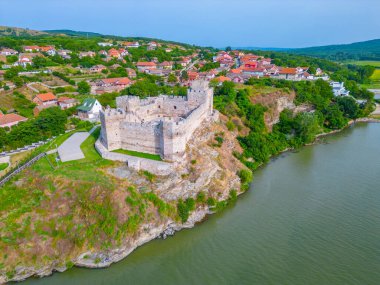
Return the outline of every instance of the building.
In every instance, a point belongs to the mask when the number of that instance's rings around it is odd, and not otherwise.
[[[88,51],[86,52],[80,52],[79,54],[79,58],[88,57],[95,57],[96,55],[96,53],[92,51]]]
[[[56,53],[55,47],[53,46],[41,46],[40,48],[39,46],[39,51],[46,53],[51,56],[54,56]]]
[[[292,80],[296,80],[298,77],[298,72],[297,68],[281,68],[279,72],[278,77],[280,79]]]
[[[140,47],[140,46],[139,42],[124,42],[122,43],[125,47],[130,48],[136,48]]]
[[[350,91],[346,90],[346,88],[344,86],[344,82],[331,82],[330,85],[332,88],[335,97],[336,96],[349,96]]]
[[[42,54],[38,53],[20,53],[19,56],[18,61],[13,65],[21,66],[25,68],[26,68],[26,66],[33,64],[33,58],[38,56],[42,57]]]
[[[4,114],[0,112],[0,127],[5,128],[5,127],[9,127],[9,128],[21,122],[25,121],[29,120],[28,119],[24,117],[17,114]]]
[[[57,105],[58,101],[57,97],[52,93],[50,92],[46,93],[42,93],[38,94],[33,98],[33,102],[37,104],[37,105],[52,106]]]
[[[94,94],[100,94],[114,92],[119,92],[132,84],[132,81],[127,77],[122,77],[120,78],[109,78],[99,79],[92,83],[91,84],[91,93]]]
[[[113,46],[113,44],[109,42],[99,42],[98,45],[102,47],[106,47]]]
[[[12,49],[6,48],[4,48],[0,50],[0,55],[10,56],[11,55],[17,55],[18,53],[18,51]]]
[[[169,61],[171,62],[167,61],[165,61],[163,62],[158,64],[158,68],[163,69],[167,69],[171,70],[173,67],[173,62]]]
[[[91,67],[89,70],[91,73],[98,73],[103,72],[101,71],[108,69],[105,66],[100,64],[101,65],[96,65]]]
[[[38,51],[36,52],[40,51],[40,47],[35,45],[31,46],[24,46],[23,48],[24,52],[33,52]]]
[[[149,97],[145,99],[141,99],[137,96],[124,96],[116,98],[117,109],[108,108],[104,110],[100,111],[101,128],[100,143],[109,151],[123,149],[153,154],[158,154],[165,160],[170,161],[181,160],[185,152],[187,143],[192,136],[195,130],[201,125],[203,121],[212,119],[214,114],[213,107],[213,89],[209,87],[208,82],[199,80],[193,82],[188,90],[187,96],[175,96],[161,95],[157,97]]]
[[[58,104],[62,110],[68,109],[73,107],[77,105],[79,101],[73,98],[65,97],[59,97],[58,100]]]
[[[155,69],[157,68],[155,67],[157,67],[155,62],[137,62],[137,65],[136,65],[139,72],[145,72],[146,70]]]
[[[98,100],[91,98],[86,98],[81,105],[77,107],[78,113],[78,117],[84,120],[97,121],[99,118],[99,114],[102,109],[102,107]]]
[[[131,68],[126,68],[126,72],[127,72],[129,78],[136,78],[137,75],[135,70]]]

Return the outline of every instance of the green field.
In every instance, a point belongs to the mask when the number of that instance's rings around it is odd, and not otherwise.
[[[112,151],[115,152],[132,156],[149,159],[153,160],[160,161],[162,160],[160,156],[160,155],[151,154],[134,151],[121,149],[116,150]]]
[[[363,66],[368,65],[380,68],[380,61],[350,61],[346,63],[349,64],[353,64]]]
[[[0,163],[0,171],[1,171],[7,168],[9,164],[7,163]]]

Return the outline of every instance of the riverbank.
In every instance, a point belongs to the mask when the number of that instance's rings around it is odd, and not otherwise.
[[[194,227],[198,223],[205,219],[208,215],[213,213],[208,206],[200,205],[191,213],[187,222],[183,223],[171,218],[163,220],[159,222],[155,221],[141,225],[141,230],[137,237],[128,240],[123,246],[114,248],[106,251],[84,251],[79,254],[69,262],[62,264],[62,262],[54,262],[47,266],[39,267],[26,267],[18,266],[13,274],[12,278],[2,277],[1,282],[12,281],[21,281],[32,276],[42,277],[50,275],[54,272],[63,272],[73,266],[91,268],[104,268],[125,258],[138,247],[152,240],[160,237],[164,238],[182,229]],[[160,183],[156,186],[161,189],[160,193],[167,201],[193,196],[203,187],[210,184],[217,173],[216,169],[220,167],[213,159],[209,159],[208,163],[204,162],[198,164],[199,169],[210,169],[210,171],[200,176],[201,180],[191,189],[189,185],[183,184],[184,177],[180,174],[173,178],[175,187],[166,184],[166,188],[161,187],[166,183]],[[209,141],[213,137],[215,132],[221,132],[220,126],[211,133],[206,132],[198,133],[197,140],[190,143],[190,149],[193,151],[197,149],[197,154],[193,153],[191,157],[205,157],[207,153],[209,158],[218,156],[214,149],[206,148],[197,148],[201,140]],[[138,183],[139,178],[129,171],[124,167],[117,167],[109,173],[119,179],[126,179],[130,180],[134,183]],[[238,181],[235,178],[232,183],[224,186],[218,201],[228,200],[229,195],[229,190],[237,186]],[[231,150],[237,147],[231,138],[227,138],[224,145],[229,147],[228,153],[232,153]],[[358,120],[349,122],[349,125],[359,122],[379,122],[378,120],[370,118],[363,118]],[[341,131],[344,129],[318,135],[320,137],[333,134]],[[227,153],[225,149],[219,153]],[[241,194],[242,192],[236,193]]]
[[[6,259],[0,270],[0,283],[11,281],[21,281],[33,276],[42,277],[50,275],[54,272],[62,272],[74,266],[90,268],[104,268],[123,259],[138,247],[158,237],[164,238],[184,228],[191,228],[220,206],[225,205],[230,198],[240,194],[240,179],[236,172],[246,167],[232,155],[233,151],[241,151],[236,135],[226,129],[225,120],[221,123],[206,124],[198,130],[189,144],[186,161],[168,176],[156,176],[146,172],[139,172],[129,169],[126,165],[101,159],[94,149],[83,149],[87,160],[79,162],[64,163],[53,172],[44,159],[11,181],[0,194],[6,195],[20,192],[17,203],[22,205],[29,196],[20,194],[32,195],[31,206],[25,209],[13,209],[15,202],[10,202],[4,206],[0,222],[4,225],[1,230],[4,237],[10,234],[28,237],[19,241],[10,239],[7,245],[2,239],[1,249]],[[195,204],[189,211],[189,217],[183,218],[184,213],[180,215],[178,207],[179,201],[189,201]],[[13,230],[13,225],[26,219],[29,221],[23,223],[18,231]],[[216,136],[223,137],[222,143],[216,144]],[[90,137],[87,146],[93,145],[95,138]],[[77,243],[78,236],[82,238]],[[105,250],[104,244],[109,244]]]

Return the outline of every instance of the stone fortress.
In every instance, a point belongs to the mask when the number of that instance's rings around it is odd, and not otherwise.
[[[193,82],[187,92],[187,96],[175,96],[161,95],[157,97],[149,97],[145,99],[141,99],[137,96],[122,96],[116,98],[117,109],[107,108],[100,112],[101,128],[101,133],[99,142],[102,149],[106,149],[109,152],[119,149],[123,149],[152,154],[158,154],[164,160],[168,162],[181,161],[184,157],[187,143],[196,129],[200,126],[202,122],[215,120],[217,116],[217,112],[213,110],[213,89],[209,87],[208,82],[199,80]]]

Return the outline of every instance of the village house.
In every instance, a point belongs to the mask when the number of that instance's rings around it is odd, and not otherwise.
[[[220,86],[223,82],[227,81],[231,81],[231,78],[224,76],[220,76],[218,77],[217,77],[213,80],[216,80],[219,84]]]
[[[122,48],[118,48],[120,49],[118,50],[121,57],[124,57],[128,55],[129,53],[126,49]]]
[[[58,100],[58,104],[62,110],[65,110],[73,107],[77,105],[79,101],[73,98],[65,97],[59,97]]]
[[[121,65],[116,63],[117,64],[114,64],[109,67],[111,70],[115,70],[121,67]]]
[[[88,51],[86,52],[80,52],[79,54],[79,58],[88,57],[95,57],[96,55],[96,53],[92,51]]]
[[[0,50],[0,55],[9,56],[13,55],[17,55],[18,53],[18,51],[12,49],[6,48],[4,48]]]
[[[121,44],[128,48],[136,48],[140,47],[140,46],[139,42],[124,42]]]
[[[296,80],[298,77],[298,73],[297,68],[280,68],[280,70],[278,76],[279,79],[294,80]]]
[[[145,72],[147,71],[145,70],[156,69],[156,63],[152,62],[137,62],[137,65],[136,65],[139,72]]]
[[[168,53],[172,52],[172,48],[167,48],[166,47],[165,52]]]
[[[187,72],[188,76],[188,80],[191,81],[197,80],[199,77],[199,76],[198,72],[194,71],[189,71]]]
[[[101,71],[108,69],[103,65],[100,64],[98,65],[93,66],[88,70],[92,73],[98,73],[103,72]]]
[[[43,57],[42,56],[42,54],[36,53],[21,53],[20,55],[19,53],[19,58],[17,62],[13,65],[18,66],[23,66],[21,67],[26,68],[26,66],[31,65],[33,62],[33,58],[39,56]]]
[[[335,97],[336,96],[349,96],[350,91],[347,90],[344,86],[344,82],[331,82],[330,85],[332,88]]]
[[[99,42],[98,45],[102,47],[108,47],[113,46],[113,44],[109,42]]]
[[[96,80],[90,84],[91,86],[91,93],[94,94],[99,94],[115,92],[119,92],[132,84],[132,81],[127,77],[123,77],[119,78],[108,78],[100,79]]]
[[[50,56],[54,56],[56,53],[55,47],[53,46],[41,46],[39,49],[40,52],[42,52],[46,53]]]
[[[83,120],[95,121],[99,120],[99,114],[102,109],[102,107],[98,100],[91,98],[86,98],[81,105],[77,107],[78,115],[79,118]]]
[[[56,96],[53,93],[49,92],[47,93],[42,93],[38,94],[33,98],[33,102],[37,104],[37,105],[50,106],[57,105],[58,100]]]
[[[108,51],[107,55],[112,58],[120,58],[120,54],[119,51],[113,48],[112,48]]]
[[[136,78],[137,75],[135,70],[131,68],[126,68],[126,71],[129,78]]]
[[[173,67],[173,62],[169,61],[171,62],[167,61],[165,61],[163,62],[158,64],[158,68],[163,69],[167,69],[171,70]]]
[[[0,113],[0,127],[3,128],[7,127],[11,128],[12,126],[16,125],[21,122],[25,121],[29,120],[28,119],[24,117],[17,114],[11,113],[13,114],[6,114],[4,115],[1,111]]]
[[[36,52],[40,51],[40,47],[35,45],[31,46],[24,46],[23,49],[24,52],[33,52],[38,51]]]
[[[71,59],[71,58],[70,54],[73,52],[71,50],[67,50],[61,49],[63,50],[59,50],[58,49],[57,54],[60,56],[64,59]]]
[[[100,50],[98,53],[99,55],[108,56],[108,55],[107,51],[103,50]]]

